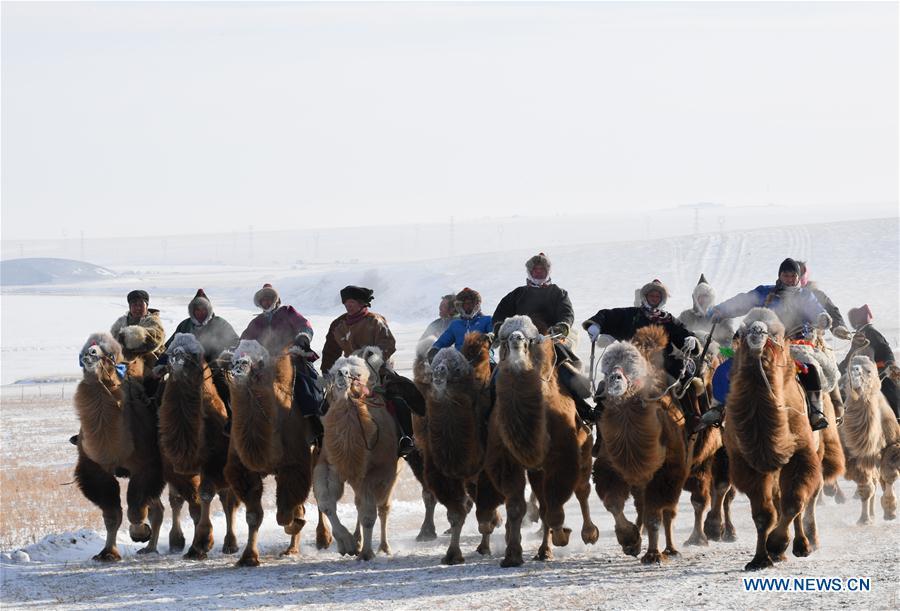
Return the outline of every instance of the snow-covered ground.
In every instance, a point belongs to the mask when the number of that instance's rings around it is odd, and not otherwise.
[[[599,544],[586,547],[576,538],[549,563],[528,561],[519,569],[500,569],[503,529],[494,533],[492,559],[476,555],[477,525],[469,521],[464,531],[465,566],[441,567],[447,537],[425,544],[414,542],[423,514],[416,483],[404,468],[388,530],[394,554],[365,564],[316,549],[305,531],[301,558],[277,558],[287,539],[268,512],[261,533],[263,564],[259,569],[234,569],[234,559],[215,551],[207,562],[195,563],[168,554],[164,536],[159,557],[137,557],[123,527],[119,538],[126,560],[110,567],[89,561],[102,545],[100,513],[91,523],[71,525],[33,545],[1,550],[0,599],[4,607],[31,608],[59,605],[76,608],[253,607],[291,605],[392,607],[596,607],[633,608],[686,607],[734,608],[833,607],[897,608],[900,591],[900,528],[879,518],[872,527],[855,526],[860,505],[852,497],[842,507],[827,498],[820,509],[821,548],[807,559],[790,558],[763,576],[871,578],[871,592],[769,594],[743,591],[741,568],[752,553],[754,532],[745,496],[733,503],[739,542],[682,549],[682,556],[661,567],[642,567],[637,560],[623,555],[614,540],[611,519],[594,495],[591,512],[602,532]],[[263,282],[272,282],[284,299],[309,317],[318,333],[312,346],[321,348],[328,322],[341,312],[337,291],[349,283],[375,288],[374,309],[386,315],[398,340],[397,368],[408,370],[419,333],[435,315],[439,295],[468,286],[483,292],[485,311],[491,311],[503,294],[523,282],[523,262],[535,252],[533,236],[542,229],[522,226],[528,248],[515,249],[516,236],[505,234],[505,250],[431,259],[418,256],[389,263],[274,264],[264,267],[202,264],[168,265],[114,265],[113,256],[97,261],[120,275],[90,283],[2,289],[2,383],[79,375],[76,354],[90,332],[105,329],[126,310],[124,295],[135,287],[147,288],[169,331],[186,316],[186,305],[198,287],[203,287],[217,311],[240,332],[255,313],[250,299]],[[876,314],[876,325],[896,349],[900,343],[900,252],[897,218],[758,229],[625,242],[556,246],[545,250],[553,262],[553,281],[569,290],[579,322],[600,308],[631,304],[635,287],[659,277],[673,293],[667,308],[676,313],[690,306],[690,291],[703,271],[722,299],[774,279],[778,264],[786,256],[809,260],[813,277],[843,311],[868,302]],[[48,400],[46,395],[66,397],[66,388],[50,385],[42,401],[16,400],[5,385],[0,413],[2,463],[51,468],[74,463],[74,450],[64,440],[77,430],[77,420],[67,399]],[[678,542],[688,538],[692,510],[685,495],[676,525]],[[577,531],[581,521],[574,500],[567,505],[568,525]],[[533,533],[526,540],[526,554],[534,554],[539,542]],[[214,519],[220,544],[225,522],[220,514]],[[240,513],[237,536],[242,544],[247,528]],[[346,497],[340,511],[352,516],[353,506]],[[840,356],[849,344],[838,340],[834,347]],[[447,522],[438,510],[438,530],[443,532]],[[584,341],[578,349],[585,358],[589,349]],[[18,519],[7,513],[0,520]]]

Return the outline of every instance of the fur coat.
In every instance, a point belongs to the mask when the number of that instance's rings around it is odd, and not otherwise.
[[[396,349],[395,339],[390,330],[385,319],[379,314],[372,312],[367,312],[365,316],[360,320],[349,325],[346,320],[347,314],[342,315],[333,321],[328,330],[322,353],[321,368],[323,372],[329,371],[332,366],[341,356],[348,356],[356,350],[368,346],[376,346],[381,349],[385,363],[389,362]]]
[[[133,318],[129,312],[115,320],[110,330],[111,335],[121,344],[123,357],[126,361],[130,361],[146,353],[154,353],[157,357],[164,352],[165,333],[159,315],[159,311],[155,309],[149,309],[147,315],[137,319]]]

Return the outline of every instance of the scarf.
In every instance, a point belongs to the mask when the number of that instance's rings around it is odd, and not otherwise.
[[[537,288],[545,288],[551,285],[552,282],[549,276],[543,280],[537,280],[533,278],[529,275],[526,279],[526,286]]]
[[[644,314],[652,324],[665,324],[671,322],[673,319],[671,315],[667,312],[658,308],[655,308],[645,305],[641,307]]]
[[[353,325],[361,320],[366,317],[369,312],[368,307],[363,307],[360,311],[353,315],[347,314],[344,319],[347,325]]]

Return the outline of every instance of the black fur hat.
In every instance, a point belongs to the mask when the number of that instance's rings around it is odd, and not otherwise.
[[[801,274],[801,269],[799,263],[792,258],[788,257],[780,265],[778,271],[779,275],[783,272],[791,272],[795,273],[799,277]]]
[[[353,299],[366,306],[371,305],[374,293],[372,289],[351,285],[349,285],[340,290],[340,294],[341,302],[344,303],[349,299]]]
[[[148,304],[149,304],[149,295],[146,291],[142,290],[134,290],[129,292],[127,296],[127,301],[129,304],[135,301],[139,301],[141,300]]]

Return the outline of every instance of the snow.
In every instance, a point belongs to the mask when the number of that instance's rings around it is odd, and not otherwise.
[[[636,559],[624,556],[615,542],[611,517],[592,494],[592,516],[602,531],[599,544],[585,547],[577,536],[581,521],[574,499],[565,506],[573,538],[568,548],[554,548],[555,560],[544,563],[529,560],[539,544],[534,525],[526,527],[526,565],[502,570],[503,528],[493,534],[491,559],[474,553],[479,535],[472,515],[463,530],[464,566],[441,567],[447,536],[429,544],[414,541],[423,515],[418,486],[404,467],[387,529],[394,554],[366,564],[313,548],[313,518],[304,530],[301,558],[278,558],[288,539],[268,511],[260,532],[262,567],[242,570],[218,551],[225,523],[221,512],[214,516],[218,544],[208,561],[194,564],[168,552],[165,523],[158,557],[138,556],[123,526],[118,535],[123,562],[105,566],[89,560],[103,545],[101,513],[90,524],[75,524],[24,548],[3,550],[0,559],[0,603],[6,608],[61,606],[69,608],[250,607],[296,605],[341,608],[362,604],[370,608],[590,607],[641,608],[676,607],[742,608],[833,607],[899,608],[900,531],[895,523],[877,522],[865,527],[854,524],[860,510],[851,485],[845,482],[846,506],[825,498],[819,509],[821,548],[807,559],[790,558],[763,576],[871,577],[871,593],[756,593],[742,591],[742,568],[752,554],[754,531],[746,497],[738,495],[733,510],[739,541],[681,550],[683,555],[660,567],[643,567]],[[578,323],[600,308],[632,304],[634,289],[657,277],[670,288],[669,310],[676,314],[691,306],[691,291],[703,271],[721,300],[772,280],[784,256],[810,260],[812,276],[843,311],[868,302],[875,313],[875,324],[896,350],[900,343],[898,218],[873,220],[844,220],[816,225],[786,224],[773,228],[737,228],[729,220],[729,232],[641,239],[622,231],[623,242],[588,242],[587,229],[578,229],[584,241],[549,239],[552,249],[536,244],[550,225],[519,223],[504,235],[505,245],[464,250],[468,237],[459,232],[455,257],[427,248],[437,237],[423,234],[414,253],[406,243],[389,260],[390,240],[364,262],[295,263],[276,239],[277,255],[288,262],[252,266],[204,261],[170,247],[163,266],[151,239],[131,245],[118,263],[113,248],[96,260],[117,273],[94,281],[2,288],[2,384],[78,377],[77,352],[91,332],[105,330],[126,311],[125,294],[134,288],[146,288],[168,331],[187,316],[187,304],[201,286],[217,312],[240,332],[256,313],[251,296],[265,282],[271,282],[283,298],[308,317],[317,333],[311,345],[320,352],[329,322],[341,312],[338,293],[345,284],[362,284],[375,289],[374,310],[386,316],[397,339],[396,366],[409,373],[420,333],[436,315],[439,296],[468,285],[480,291],[488,314],[507,291],[524,282],[524,261],[541,249],[551,258],[553,281],[569,291]],[[4,387],[0,443],[4,465],[74,466],[75,451],[65,440],[78,429],[69,387],[52,385],[39,400]],[[693,512],[686,494],[681,500],[676,527],[677,543],[687,539]],[[356,515],[348,493],[339,509],[342,517]],[[242,510],[237,525],[239,543],[244,544],[247,531]],[[589,347],[581,329],[578,353],[587,361]],[[833,340],[838,356],[846,352],[850,342]],[[439,533],[448,525],[439,506],[436,518]],[[185,519],[187,537],[193,529]]]

